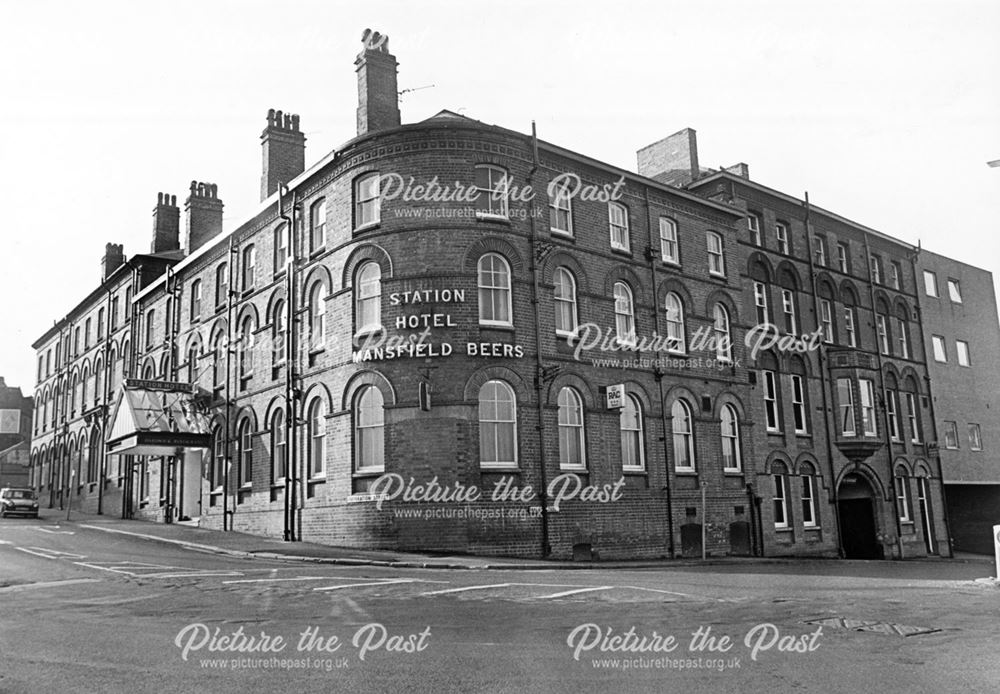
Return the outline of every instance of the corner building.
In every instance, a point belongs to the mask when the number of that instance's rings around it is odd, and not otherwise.
[[[927,398],[923,356],[882,365],[868,321],[910,305],[913,269],[903,291],[874,290],[865,275],[863,229],[828,214],[829,233],[854,237],[855,273],[834,273],[815,286],[809,252],[776,252],[748,241],[748,210],[786,219],[798,249],[805,249],[802,206],[737,174],[699,170],[693,130],[641,151],[638,176],[538,139],[444,111],[420,123],[401,125],[395,63],[386,37],[367,32],[358,59],[358,135],[306,170],[299,116],[271,110],[262,137],[261,203],[253,217],[233,230],[222,230],[222,202],[214,184],[192,182],[186,204],[186,246],[181,250],[176,200],[162,194],[154,211],[153,256],[163,267],[153,279],[134,271],[127,286],[105,282],[95,297],[124,297],[127,329],[108,334],[107,397],[76,426],[98,442],[95,486],[71,490],[86,506],[104,488],[104,507],[129,516],[348,546],[567,558],[850,553],[844,535],[862,537],[862,555],[903,556],[938,551],[922,538],[946,536],[939,513],[926,536],[916,522],[907,534],[895,514],[895,479],[902,477],[935,508],[941,505],[940,470],[906,442],[888,454],[881,434],[847,436],[835,426],[842,408],[859,430],[888,411],[873,399],[891,387]],[[760,323],[781,323],[782,287],[790,290],[797,315],[781,334],[799,338],[816,320],[809,306],[821,297],[855,307],[858,347],[846,348],[846,332],[817,352],[791,356],[786,349],[750,355],[746,335]],[[64,406],[52,405],[37,448],[37,482],[57,504],[73,459],[58,436],[74,421]],[[38,341],[41,404],[65,393],[45,365],[48,352],[71,336],[90,305],[85,302]],[[859,497],[870,510],[870,525],[845,525],[845,502]],[[79,352],[66,348],[61,374],[81,367]],[[882,236],[870,242],[901,258],[901,244]],[[768,308],[760,314],[757,283],[767,284]],[[834,397],[843,378],[844,402]]]

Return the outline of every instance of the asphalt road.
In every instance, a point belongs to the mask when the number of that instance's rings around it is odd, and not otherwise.
[[[992,692],[1000,688],[1000,589],[973,580],[989,574],[989,564],[939,561],[889,562],[806,561],[799,563],[632,570],[519,571],[429,570],[334,566],[282,560],[222,556],[60,522],[52,518],[0,521],[0,692],[535,692]]]

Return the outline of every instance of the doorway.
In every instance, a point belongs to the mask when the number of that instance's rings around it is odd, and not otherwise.
[[[848,475],[842,480],[838,489],[838,505],[841,541],[846,558],[857,559],[883,559],[883,551],[877,537],[877,527],[875,519],[875,495],[869,482],[859,474],[853,473]]]

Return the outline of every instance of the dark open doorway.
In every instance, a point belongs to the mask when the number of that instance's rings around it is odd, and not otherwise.
[[[877,528],[875,520],[875,496],[870,485],[864,477],[856,474],[850,474],[843,479],[838,490],[838,505],[841,541],[846,558],[859,559],[883,559],[882,549],[877,537]]]

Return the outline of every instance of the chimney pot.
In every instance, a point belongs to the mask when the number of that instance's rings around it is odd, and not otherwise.
[[[366,28],[362,36],[363,49],[359,54],[355,63],[357,67],[359,103],[357,111],[357,125],[358,135],[399,126],[401,122],[397,82],[398,62],[388,49],[388,37]]]
[[[218,198],[217,185],[203,182],[192,181],[190,194],[185,205],[187,219],[186,224],[186,249],[188,254],[192,253],[199,248],[206,242],[222,232],[223,204]]]
[[[265,200],[277,191],[281,184],[287,183],[304,171],[305,138],[299,129],[299,116],[270,108],[268,112],[267,126],[261,134],[262,154],[261,201]]]

